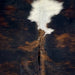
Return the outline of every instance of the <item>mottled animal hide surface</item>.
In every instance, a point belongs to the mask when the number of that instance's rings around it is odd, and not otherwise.
[[[75,0],[0,0],[0,75],[75,75],[75,36]]]

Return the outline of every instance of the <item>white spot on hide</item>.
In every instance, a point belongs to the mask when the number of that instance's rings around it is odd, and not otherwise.
[[[45,34],[49,34],[54,31],[53,29],[49,28],[47,28],[46,24],[47,26],[47,23],[51,22],[51,17],[55,15],[59,14],[59,13],[63,8],[62,4],[63,5],[64,4],[57,1],[51,0],[36,0],[38,1],[34,1],[32,4],[33,9],[32,10],[29,17],[27,18],[30,19],[32,21],[33,21],[37,22],[38,28],[39,29],[41,29],[45,31]]]

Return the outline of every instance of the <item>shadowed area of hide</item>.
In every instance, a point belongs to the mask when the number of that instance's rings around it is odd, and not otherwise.
[[[55,30],[51,35],[47,35],[46,38],[45,49],[50,59],[53,59],[51,60],[55,63],[54,64],[53,66],[52,63],[50,63],[46,62],[46,65],[51,65],[49,66],[51,67],[47,66],[49,67],[46,67],[46,71],[47,75],[49,74],[54,75],[73,75],[75,74],[74,69],[75,69],[74,67],[75,63],[74,65],[75,61],[74,63],[75,59],[74,61],[75,55],[74,57],[75,51],[75,46],[74,48],[75,44],[75,38],[74,40],[75,36],[75,15],[74,17],[75,11],[74,11],[75,9],[74,0],[70,1],[71,0],[61,0],[59,1],[64,1],[64,5],[63,3],[64,9],[60,12],[61,13],[57,15],[52,17],[52,19],[51,23],[48,24],[48,27],[53,28]]]
[[[31,22],[31,21],[27,19],[27,15],[28,16],[31,9],[32,8],[30,4],[33,1],[31,0],[9,0],[11,1],[7,0],[0,0],[0,8],[1,6],[0,11],[0,75],[36,75],[34,74],[38,75],[39,68],[38,67],[38,48],[34,47],[34,44],[32,45],[27,44],[27,42],[33,44],[31,42],[36,42],[38,34],[37,27],[36,23],[35,22]],[[29,46],[28,50],[27,48],[23,50],[23,49],[20,48],[25,46]],[[34,50],[31,50],[31,46],[32,48]]]

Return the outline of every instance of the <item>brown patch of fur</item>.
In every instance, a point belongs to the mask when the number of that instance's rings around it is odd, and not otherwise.
[[[73,34],[71,35],[67,33],[66,33],[59,35],[55,35],[57,44],[56,47],[58,48],[62,48],[69,47],[70,51],[74,51],[75,49],[74,45],[75,47],[75,38],[74,40],[75,36]]]

